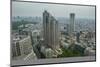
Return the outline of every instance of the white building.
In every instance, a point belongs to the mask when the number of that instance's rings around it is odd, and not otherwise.
[[[24,59],[26,56],[31,55],[28,57],[32,57],[33,54],[34,59],[36,57],[35,53],[34,53],[31,40],[30,36],[23,35],[19,35],[14,39],[13,37],[12,48],[12,57],[15,59]]]
[[[74,13],[70,13],[70,27],[69,34],[73,34],[75,30],[75,14]]]

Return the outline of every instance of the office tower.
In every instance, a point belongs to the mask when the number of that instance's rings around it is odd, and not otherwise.
[[[74,13],[70,13],[70,34],[73,34],[75,30],[75,14]]]
[[[30,36],[18,35],[17,38],[13,39],[12,46],[12,54],[13,60],[15,57],[18,61],[18,59],[22,59],[26,61],[29,61],[31,59],[37,59],[37,57],[33,50],[33,49]]]
[[[59,48],[59,40],[58,36],[59,38],[58,31],[58,23],[56,19],[49,13],[46,11],[44,11],[43,14],[43,22],[44,36],[44,41],[45,45],[46,45],[51,48],[55,50]]]
[[[26,55],[30,53],[31,53],[32,49],[33,51],[32,44],[30,36],[27,36],[25,37],[19,41],[20,48],[21,52],[22,55]]]
[[[12,56],[14,57],[26,55],[30,54],[32,50],[33,50],[30,36],[19,35],[18,34],[17,39],[14,39],[12,45]]]
[[[20,47],[18,42],[12,42],[12,57],[16,57],[21,55]]]

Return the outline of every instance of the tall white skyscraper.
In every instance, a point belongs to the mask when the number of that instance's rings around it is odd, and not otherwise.
[[[59,40],[58,36],[59,38],[58,31],[58,23],[56,19],[49,13],[46,11],[44,11],[43,14],[43,22],[44,36],[44,43],[49,47],[53,49],[58,49],[59,47]]]
[[[74,34],[73,33],[75,30],[75,14],[74,13],[70,13],[70,34]]]

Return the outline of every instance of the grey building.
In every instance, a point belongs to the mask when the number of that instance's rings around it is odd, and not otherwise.
[[[58,49],[59,47],[59,37],[58,39],[59,35],[58,28],[58,23],[56,19],[49,13],[46,11],[44,11],[43,14],[43,26],[44,34],[43,38],[44,36],[44,41],[45,45],[46,45],[51,48],[54,49]]]
[[[29,55],[27,54],[31,53],[32,49],[33,51],[32,45],[31,38],[32,37],[28,36],[24,38],[19,41],[20,48],[21,52],[21,55]]]
[[[75,14],[74,13],[70,13],[70,32],[68,33],[73,34],[75,30]]]
[[[17,38],[13,38],[12,47],[12,57],[15,57],[22,56],[30,54],[32,50],[33,50],[30,36],[22,35],[17,35]]]
[[[12,45],[12,57],[16,57],[21,55],[20,47],[18,42],[13,42]]]

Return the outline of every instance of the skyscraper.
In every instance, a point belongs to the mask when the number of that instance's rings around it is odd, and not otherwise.
[[[56,19],[49,13],[46,11],[44,11],[43,14],[43,22],[44,36],[44,41],[45,45],[46,45],[51,48],[54,49],[58,49],[59,47],[59,40],[58,36],[59,38],[58,31],[58,23]]]
[[[70,34],[74,34],[73,33],[75,30],[75,14],[74,13],[70,13]]]
[[[12,57],[16,57],[21,55],[20,46],[18,42],[13,42],[11,46],[12,46]]]

